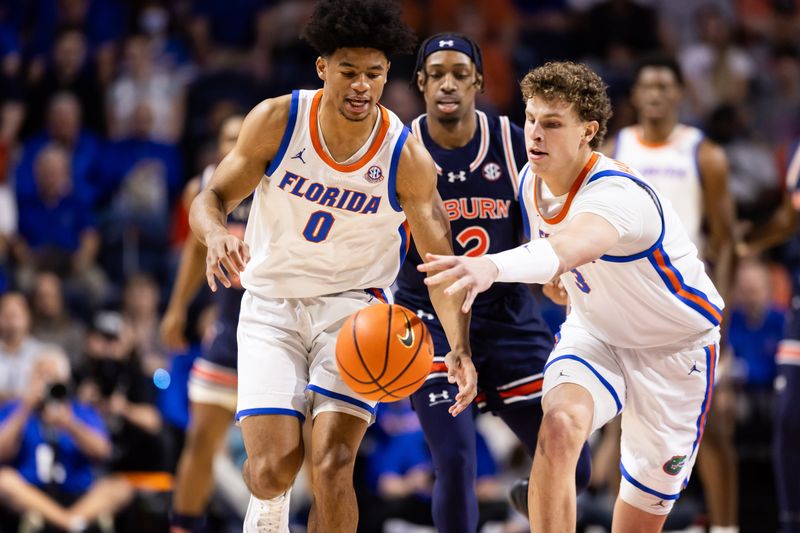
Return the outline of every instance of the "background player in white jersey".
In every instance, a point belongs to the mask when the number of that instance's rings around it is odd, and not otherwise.
[[[177,470],[173,494],[172,533],[199,533],[204,527],[204,512],[213,484],[213,459],[223,443],[236,408],[236,362],[237,354],[236,333],[242,289],[238,286],[223,289],[217,293],[217,321],[215,325],[216,335],[208,349],[195,361],[189,383],[190,420]],[[184,350],[187,346],[185,332],[189,305],[203,282],[206,248],[193,234],[189,234],[183,249],[176,279],[161,326],[161,333],[166,346],[174,350]],[[244,118],[236,114],[225,120],[221,126],[217,142],[218,156],[221,160],[234,147]],[[242,237],[249,212],[249,201],[245,200],[228,217],[227,226],[229,231]],[[207,185],[216,167],[212,165],[205,169],[202,175],[187,184],[184,193],[191,200]]]
[[[728,161],[723,149],[705,137],[699,129],[679,123],[679,109],[683,96],[684,81],[680,67],[674,59],[661,55],[650,55],[637,62],[631,99],[637,113],[637,124],[624,128],[603,147],[605,153],[639,171],[672,205],[702,257],[711,265],[715,285],[723,296],[728,294],[734,270],[735,227],[734,204],[728,186]],[[712,408],[697,466],[703,485],[712,532],[735,531],[738,521],[738,468],[733,436],[735,422],[733,410]],[[733,390],[727,380],[719,379],[715,389],[715,406],[733,406]],[[615,438],[613,430],[609,436]]]
[[[375,0],[325,0],[318,2],[303,35],[320,53],[315,69],[324,83],[322,91],[300,91],[261,103],[246,117],[236,146],[220,164],[210,184],[194,201],[189,217],[193,229],[207,248],[207,279],[213,291],[216,287],[215,276],[226,288],[240,276],[245,289],[239,323],[238,414],[248,455],[243,474],[253,494],[245,523],[245,531],[286,531],[288,491],[301,465],[304,451],[301,428],[307,412],[313,417],[311,453],[313,503],[309,531],[339,532],[356,530],[357,512],[352,477],[357,448],[374,413],[375,403],[361,400],[342,382],[334,361],[335,338],[348,315],[377,300],[365,291],[378,294],[394,280],[408,242],[408,225],[421,252],[452,253],[448,218],[436,190],[436,171],[430,156],[393,113],[377,104],[386,82],[391,54],[413,50],[414,34],[401,21],[395,3]],[[459,312],[461,298],[447,297],[438,288],[430,293],[452,348],[446,359],[451,380],[459,384],[459,392],[450,414],[456,415],[469,405],[476,395],[476,376],[468,345],[469,315]],[[255,190],[244,242],[226,232],[224,215]]]
[[[559,275],[572,305],[545,370],[543,417],[531,476],[530,517],[534,531],[570,531],[575,529],[575,487],[573,473],[582,444],[589,434],[622,412],[621,468],[623,479],[614,514],[613,531],[658,531],[687,480],[695,459],[711,397],[723,304],[676,213],[642,177],[626,166],[593,151],[601,142],[611,110],[604,82],[586,66],[569,63],[549,63],[530,72],[521,83],[526,105],[525,133],[529,164],[521,173],[520,196],[529,218],[534,239],[522,247],[478,258],[430,256],[422,271],[446,270],[426,279],[429,285],[446,285],[448,294],[467,289],[463,310],[468,310],[477,294],[497,282],[547,283]]]

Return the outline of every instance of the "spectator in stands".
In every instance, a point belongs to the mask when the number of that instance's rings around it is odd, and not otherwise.
[[[31,324],[29,307],[26,298],[19,292],[10,292],[0,297],[0,401],[4,401],[21,396],[26,389],[26,384],[36,357],[45,345],[30,335],[30,328]]]
[[[166,444],[162,434],[162,420],[156,405],[156,390],[150,375],[145,373],[135,348],[134,334],[130,325],[121,314],[115,311],[100,311],[94,318],[86,337],[84,366],[79,373],[78,388],[78,398],[101,412],[110,432],[114,452],[109,467],[110,472],[119,475],[141,472],[159,474],[168,469]]]
[[[153,124],[150,133],[150,139],[167,143],[176,143],[180,138],[184,122],[185,98],[183,80],[173,71],[162,69],[156,65],[151,41],[145,35],[135,35],[127,39],[124,50],[124,66],[119,76],[109,87],[106,97],[108,128],[109,136],[115,140],[128,138],[134,134],[135,114],[138,106],[143,103],[148,104],[153,114]]]
[[[33,314],[33,326],[32,331],[35,337],[45,342],[57,345],[63,349],[68,356],[73,367],[79,366],[83,345],[85,329],[82,323],[72,317],[65,304],[60,277],[50,271],[41,271],[36,276],[32,300]]]
[[[697,11],[696,18],[700,28],[701,41],[689,45],[680,51],[680,62],[687,81],[687,92],[696,116],[704,118],[720,105],[741,106],[745,101],[749,92],[749,86],[756,73],[756,65],[749,52],[733,43],[731,23],[716,8],[708,7]]]
[[[104,130],[103,107],[98,105],[101,100],[101,90],[94,64],[88,60],[88,44],[85,36],[79,29],[67,28],[58,34],[51,57],[48,62],[42,78],[27,91],[26,100],[26,113],[25,131],[29,133],[39,132],[44,126],[45,109],[40,103],[50,101],[58,92],[67,92],[73,94],[80,103],[81,113],[85,126],[99,135]]]
[[[17,233],[17,205],[13,192],[5,181],[5,176],[3,166],[2,154],[0,154],[0,294],[4,293],[8,286],[9,276],[9,254],[12,237]],[[0,147],[0,152],[2,152],[2,147]]]
[[[145,372],[151,375],[157,368],[166,366],[165,349],[160,339],[159,328],[160,318],[159,311],[160,295],[159,288],[152,277],[144,274],[137,274],[128,279],[124,288],[122,313],[131,330],[133,336],[134,348],[141,358]]]
[[[17,277],[22,287],[32,287],[35,272],[41,268],[49,268],[65,279],[68,291],[74,295],[80,295],[96,306],[105,295],[105,277],[96,262],[99,248],[99,236],[95,226],[90,206],[75,192],[69,165],[69,157],[64,148],[58,145],[49,145],[39,152],[35,162],[36,190],[32,197],[19,198],[19,238],[15,244],[15,254],[18,264]]]
[[[0,468],[0,501],[25,517],[29,530],[47,523],[72,532],[81,532],[102,514],[112,513],[130,500],[130,490],[123,484],[112,479],[97,481],[91,465],[107,460],[112,452],[108,435],[97,411],[74,401],[70,393],[70,366],[63,352],[48,350],[37,358],[25,387],[25,397],[0,405],[0,462],[7,466]]]
[[[785,321],[784,312],[776,307],[772,302],[771,281],[768,266],[755,259],[746,259],[740,263],[737,274],[734,304],[729,321],[728,332],[729,346],[732,348],[736,367],[734,374],[747,391],[771,391],[776,374],[776,364],[775,357],[779,342],[783,339]]]
[[[42,106],[47,105],[47,128],[26,142],[21,159],[15,171],[15,189],[18,200],[29,199],[36,195],[37,184],[34,178],[34,166],[40,151],[50,144],[56,144],[66,151],[71,162],[71,172],[73,184],[73,192],[76,197],[88,202],[94,201],[93,178],[97,158],[100,152],[100,142],[98,138],[83,129],[80,104],[75,95],[67,92],[59,92],[48,103],[42,102],[36,104]]]

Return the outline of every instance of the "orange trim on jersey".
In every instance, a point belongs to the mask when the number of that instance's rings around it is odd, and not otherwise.
[[[641,125],[634,127],[634,136],[637,142],[641,145],[648,148],[661,148],[666,146],[670,144],[675,140],[672,136],[676,133],[674,128],[666,140],[658,142],[654,142],[648,141],[643,138],[642,129]]]
[[[722,315],[707,301],[700,297],[685,290],[680,281],[672,270],[666,265],[662,251],[657,249],[653,252],[653,256],[660,269],[669,280],[675,293],[686,299],[691,301],[701,307],[717,320],[718,322],[722,322]]]
[[[445,374],[448,370],[446,364],[443,362],[433,362],[432,365],[431,369],[431,373],[445,372]]]
[[[707,369],[707,373],[709,382],[709,386],[705,396],[704,405],[705,408],[701,414],[700,425],[700,432],[695,444],[699,444],[703,436],[707,417],[710,409],[713,393],[717,358],[716,357],[716,346],[713,344],[708,346],[710,354],[710,369]]]
[[[588,174],[597,161],[599,157],[597,153],[593,152],[589,160],[583,168],[573,183],[569,191],[567,200],[558,214],[550,218],[544,216],[538,206],[538,184],[540,180],[536,175],[534,178],[534,204],[539,215],[547,224],[553,225],[562,221],[566,216],[573,200]]]
[[[200,367],[196,365],[192,369],[191,373],[196,375],[200,379],[232,387],[236,387],[238,382],[237,376],[215,371],[210,369]]]
[[[786,346],[779,346],[777,354],[777,358],[778,362],[791,360],[794,361],[800,361],[800,349]]]
[[[367,292],[379,300],[384,303],[388,303],[388,302],[381,290],[376,288],[370,288],[365,290],[367,291]]]
[[[520,385],[511,389],[503,391],[499,391],[499,396],[504,399],[519,396],[526,396],[541,391],[543,386],[543,380],[541,377],[540,379]]]
[[[357,161],[351,164],[345,165],[336,162],[332,157],[327,154],[323,148],[318,127],[318,111],[323,92],[319,90],[314,97],[311,106],[309,120],[310,136],[314,149],[321,159],[329,166],[335,170],[346,173],[357,171],[373,158],[383,144],[389,129],[390,123],[389,113],[380,105],[377,106],[381,114],[381,122],[378,133],[368,151]]]

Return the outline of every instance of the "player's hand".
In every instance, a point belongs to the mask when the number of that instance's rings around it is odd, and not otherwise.
[[[559,277],[557,277],[542,286],[543,294],[556,304],[564,306],[568,305],[568,295]]]
[[[448,382],[457,384],[459,390],[455,398],[455,402],[449,409],[449,413],[454,417],[470,406],[477,394],[477,373],[471,358],[470,354],[456,351],[451,351],[446,355],[445,360],[448,371]]]
[[[245,265],[250,259],[249,246],[240,239],[225,231],[221,231],[206,238],[207,253],[206,260],[206,276],[208,284],[212,291],[216,293],[217,287],[215,278],[219,280],[225,288],[232,287],[232,280],[238,281],[240,273],[245,269]]]
[[[188,343],[184,335],[186,324],[186,312],[180,309],[172,309],[168,308],[160,324],[160,333],[162,341],[167,348],[176,351],[183,351],[187,349]]]
[[[431,286],[442,284],[454,280],[444,291],[447,296],[452,295],[462,290],[467,290],[461,310],[465,313],[470,311],[472,304],[479,293],[487,290],[495,281],[499,272],[493,261],[486,257],[446,256],[427,253],[425,257],[426,262],[416,267],[423,272],[439,272],[424,279],[426,285]]]

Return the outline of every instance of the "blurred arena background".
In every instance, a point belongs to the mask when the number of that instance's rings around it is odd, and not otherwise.
[[[18,359],[53,350],[68,355],[73,385],[65,394],[89,394],[80,386],[89,376],[99,385],[91,398],[105,419],[114,448],[105,464],[94,470],[94,484],[133,470],[153,475],[127,484],[133,503],[98,526],[103,531],[167,531],[171,481],[187,423],[186,381],[191,362],[211,336],[214,310],[207,290],[194,300],[187,329],[188,348],[177,353],[164,348],[158,330],[188,226],[183,186],[216,159],[216,134],[224,118],[292,89],[319,87],[312,50],[297,37],[314,3],[308,0],[0,0],[0,401],[26,394]],[[687,82],[680,121],[697,126],[726,150],[730,166],[730,188],[737,204],[739,268],[728,306],[732,313],[725,378],[735,391],[719,406],[733,422],[729,436],[737,453],[740,531],[766,532],[778,529],[772,458],[775,356],[790,305],[791,274],[797,267],[800,242],[757,243],[770,240],[770,221],[790,202],[795,183],[786,186],[787,171],[800,135],[800,1],[792,0],[404,0],[404,15],[421,39],[439,31],[460,31],[478,40],[484,53],[486,87],[479,99],[480,108],[508,115],[520,126],[525,118],[517,81],[532,67],[557,58],[586,62],[606,79],[615,106],[609,136],[636,119],[629,97],[635,63],[642,56],[659,50],[677,57]],[[416,416],[406,402],[383,405],[363,445],[355,481],[361,502],[360,532],[430,531],[430,466]],[[504,426],[483,416],[478,489],[485,532],[527,532],[527,522],[505,503],[508,483],[528,473],[529,461]],[[216,463],[217,485],[209,510],[209,531],[239,532],[248,494],[238,474],[244,453],[239,430],[232,425],[228,444]],[[424,111],[420,94],[409,86],[413,57],[394,57],[382,103],[407,121]],[[579,500],[579,522],[586,531],[601,531],[610,523],[611,501],[601,467],[596,466],[593,488]],[[674,529],[701,531],[709,523],[701,485],[694,478],[669,520]],[[310,496],[300,483],[293,497],[293,525],[304,532]],[[31,521],[5,508],[0,497],[0,532],[12,532]],[[549,321],[556,328],[562,311],[543,300]],[[129,422],[125,409],[145,407],[145,418]],[[0,421],[0,465],[6,450]],[[0,475],[0,495],[8,479],[6,466]]]

